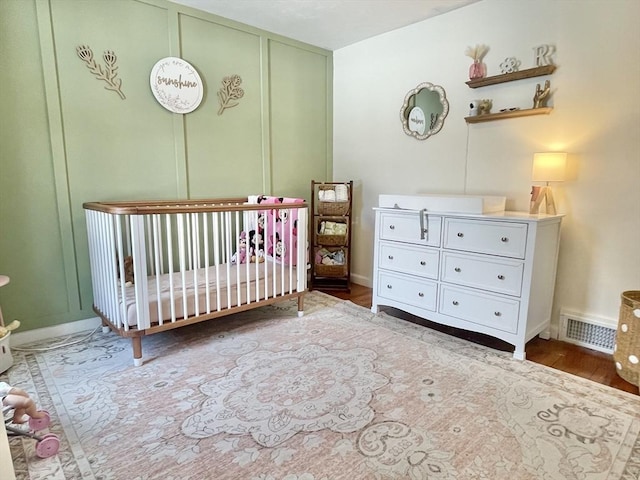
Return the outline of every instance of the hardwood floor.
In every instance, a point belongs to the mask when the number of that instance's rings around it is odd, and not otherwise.
[[[638,387],[624,380],[616,373],[613,360],[611,355],[557,340],[545,340],[535,337],[526,345],[526,355],[528,360],[576,375],[624,391],[639,395]],[[477,334],[433,323],[399,310],[389,307],[381,307],[387,314],[413,322],[440,331],[503,351],[513,351],[513,347],[507,343],[482,334]],[[325,293],[329,294],[367,308],[371,308],[372,296],[372,289],[367,287],[351,283],[351,292],[326,290]]]

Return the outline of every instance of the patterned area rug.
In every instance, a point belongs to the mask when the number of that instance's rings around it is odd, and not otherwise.
[[[375,479],[521,480],[532,479],[638,479],[640,475],[640,397],[531,363],[514,360],[508,355],[380,314],[314,291],[305,298],[305,317],[297,318],[295,302],[287,302],[152,336],[143,339],[144,366],[134,368],[129,341],[101,331],[79,344],[37,353],[15,354],[16,364],[0,378],[31,391],[39,404],[53,415],[50,430],[62,438],[59,455],[38,460],[32,438],[12,438],[10,442],[18,479],[140,479],[290,480]]]

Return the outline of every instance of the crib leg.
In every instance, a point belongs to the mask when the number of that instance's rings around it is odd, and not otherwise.
[[[132,337],[132,345],[134,361],[134,366],[141,366],[143,362],[142,359],[142,345],[140,336],[135,336],[137,337]]]
[[[298,317],[302,317],[304,314],[304,299],[302,295],[299,295],[298,298]]]

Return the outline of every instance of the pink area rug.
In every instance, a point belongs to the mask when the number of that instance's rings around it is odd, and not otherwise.
[[[111,334],[96,333],[88,340],[63,348],[27,354],[14,353],[16,364],[0,378],[30,390],[40,405],[52,413],[51,431],[63,438],[58,456],[38,460],[32,439],[11,439],[11,448],[18,479],[182,480],[189,479],[242,480],[425,479],[470,480],[585,479],[640,479],[640,397],[622,392],[470,343],[314,292],[305,297],[305,317],[297,318],[295,302],[286,302],[142,339],[145,365],[133,367],[129,341]]]

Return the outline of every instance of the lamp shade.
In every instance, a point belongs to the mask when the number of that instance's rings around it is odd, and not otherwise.
[[[564,181],[565,177],[566,163],[567,154],[558,152],[548,152],[544,153],[535,153],[534,156],[532,176],[532,180],[538,182],[559,182]]]

